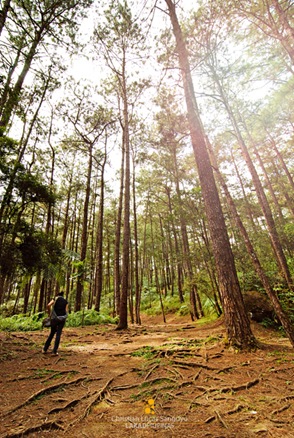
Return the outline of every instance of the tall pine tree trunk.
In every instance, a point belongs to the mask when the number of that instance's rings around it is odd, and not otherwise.
[[[130,176],[130,150],[129,127],[129,120],[127,96],[126,79],[124,68],[125,68],[125,59],[123,63],[122,87],[124,107],[123,112],[123,141],[125,149],[125,173],[124,196],[124,201],[123,205],[124,209],[123,220],[123,238],[122,261],[121,290],[119,313],[119,323],[116,329],[126,329],[128,326],[128,303],[129,281],[129,270],[130,248],[130,185],[131,181]]]
[[[246,313],[235,266],[232,251],[230,245],[225,222],[217,189],[206,145],[202,126],[197,106],[188,57],[187,51],[182,33],[177,17],[174,2],[171,0],[165,0],[168,7],[170,17],[176,42],[185,95],[188,114],[188,120],[191,138],[200,181],[213,249],[218,277],[222,304],[224,312],[224,316],[228,339],[231,344],[243,348],[248,348],[256,346],[256,341],[250,327],[250,322]]]

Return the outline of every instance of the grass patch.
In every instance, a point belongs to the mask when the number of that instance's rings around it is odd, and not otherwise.
[[[142,357],[145,359],[152,359],[156,356],[156,352],[154,347],[149,346],[145,346],[131,353],[131,356],[138,357]]]

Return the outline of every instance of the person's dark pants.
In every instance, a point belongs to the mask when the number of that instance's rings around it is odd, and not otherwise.
[[[62,330],[65,324],[65,321],[60,322],[56,322],[52,321],[51,330],[49,335],[45,343],[44,348],[45,353],[48,349],[55,334],[56,334],[56,336],[54,346],[53,353],[56,353],[58,349],[60,341]]]

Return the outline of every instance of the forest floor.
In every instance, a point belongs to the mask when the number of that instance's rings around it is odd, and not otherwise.
[[[238,352],[225,346],[225,330],[221,320],[201,326],[184,318],[167,317],[167,324],[163,324],[160,317],[143,317],[142,326],[131,325],[127,331],[118,332],[113,325],[89,326],[82,328],[65,328],[62,334],[59,356],[40,353],[48,331],[21,333],[0,333],[0,438],[31,437],[63,436],[73,438],[95,438],[156,437],[161,438],[218,437],[264,437],[287,438],[294,437],[294,351],[288,340],[274,331],[253,323],[251,328],[263,347],[253,352]]]

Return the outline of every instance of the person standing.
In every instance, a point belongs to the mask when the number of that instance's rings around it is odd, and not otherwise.
[[[63,292],[60,292],[56,298],[51,300],[47,305],[48,313],[51,314],[51,309],[52,305],[57,316],[65,316],[62,320],[55,319],[51,319],[51,328],[50,333],[44,345],[42,352],[46,354],[49,347],[55,334],[56,334],[53,351],[53,355],[58,355],[58,349],[60,341],[61,335],[65,322],[66,316],[68,312],[68,302],[63,296]]]

